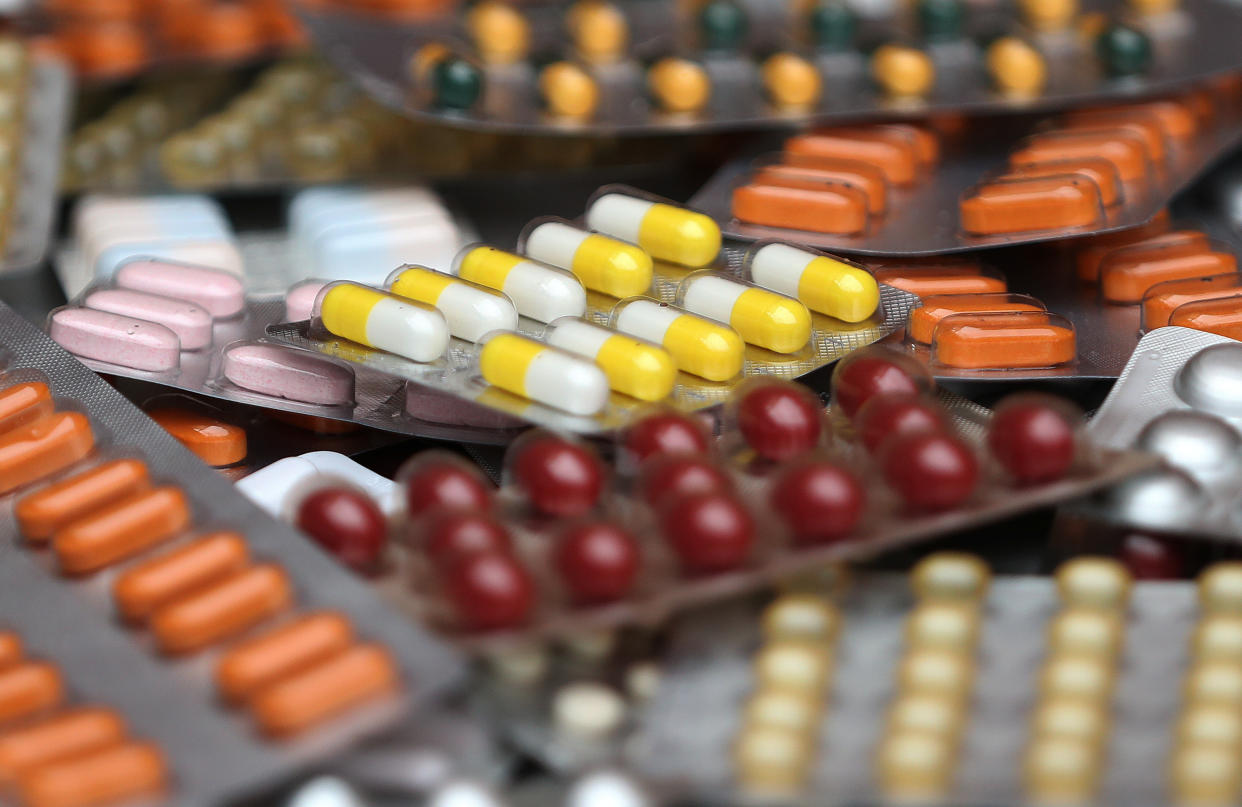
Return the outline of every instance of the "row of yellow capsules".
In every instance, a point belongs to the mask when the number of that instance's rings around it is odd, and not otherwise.
[[[403,98],[409,115],[443,119],[478,128],[632,131],[780,126],[829,117],[859,117],[941,109],[1018,110],[1121,98],[1138,85],[1140,92],[1164,91],[1236,67],[1226,56],[1230,31],[1242,23],[1242,17],[1224,4],[1146,2],[1110,3],[1103,13],[1080,14],[1078,3],[1031,0],[1018,9],[978,9],[957,0],[926,0],[861,23],[846,2],[766,3],[726,0],[660,5],[583,0],[567,9],[531,7],[491,0],[454,13],[432,12],[409,27],[322,11],[318,2],[301,4],[313,38],[327,49],[348,56],[349,67],[392,98]],[[421,46],[411,59],[411,43]]]
[[[861,575],[841,592],[806,586],[780,594],[761,612],[694,617],[674,628],[660,686],[625,745],[629,762],[642,777],[725,803],[735,802],[734,789],[779,801],[811,799],[817,804],[851,804],[877,799],[960,804],[1030,803],[1223,805],[1236,803],[1242,788],[1242,722],[1238,709],[1242,686],[1239,613],[1242,569],[1236,562],[1220,562],[1191,582],[1133,582],[1123,566],[1108,558],[1084,556],[1063,563],[1052,578],[992,578],[981,559],[957,553],[937,553],[916,564],[907,582],[896,576]],[[713,647],[704,644],[703,630],[713,630]]]
[[[462,670],[453,651],[385,607],[365,586],[342,572],[293,532],[263,515],[98,377],[7,308],[0,311],[0,340],[7,360],[0,390],[0,488],[8,515],[0,524],[7,555],[0,572],[0,606],[6,626],[19,633],[32,654],[57,662],[67,687],[82,699],[107,704],[163,752],[168,803],[206,807],[279,785],[298,770],[399,719],[409,707],[443,691]],[[32,806],[87,807],[113,800],[120,792],[101,792],[84,777],[57,777],[55,792],[27,800]],[[33,727],[40,753],[58,759],[106,745],[97,735],[87,747],[73,747],[82,737],[55,724],[44,734]],[[44,674],[5,679],[6,705],[49,689]],[[91,775],[117,788],[159,785],[150,777],[118,780],[106,759]],[[5,750],[18,755],[32,752],[27,737],[17,736]]]
[[[780,237],[852,254],[923,255],[1070,238],[1142,225],[1236,142],[1238,110],[1236,76],[1229,76],[1175,96],[1075,110],[1052,120],[1009,118],[990,124],[986,136],[971,133],[964,119],[932,118],[927,125],[894,124],[831,127],[788,138],[776,154],[744,157],[724,167],[690,202],[720,223],[726,235],[745,240]]]

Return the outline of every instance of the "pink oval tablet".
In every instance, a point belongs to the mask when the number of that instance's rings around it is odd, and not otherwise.
[[[222,318],[234,316],[243,310],[245,303],[244,290],[241,279],[230,273],[214,269],[152,260],[139,260],[123,265],[113,277],[118,286],[151,294],[190,301],[203,307],[214,317]]]
[[[286,321],[293,322],[311,319],[314,303],[321,289],[331,281],[312,279],[300,282],[290,287],[287,293],[285,302],[286,310]]]
[[[527,423],[521,419],[452,394],[413,383],[407,383],[405,405],[407,413],[420,420],[432,423],[485,429],[506,430],[526,427]]]
[[[163,325],[107,312],[84,308],[64,308],[52,314],[48,330],[52,339],[74,355],[139,370],[161,372],[177,368],[179,364],[180,344],[177,334]]]
[[[307,403],[325,405],[339,405],[352,404],[354,399],[354,373],[352,369],[304,351],[284,348],[274,345],[251,344],[232,347],[224,353],[223,371],[226,378],[239,387],[266,395]]]
[[[178,335],[182,350],[198,350],[212,344],[212,316],[205,309],[187,300],[177,299],[123,289],[102,289],[88,293],[82,304],[89,308],[157,323],[165,326]]]

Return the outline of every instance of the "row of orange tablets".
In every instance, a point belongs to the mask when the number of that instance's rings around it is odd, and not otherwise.
[[[966,192],[959,205],[961,231],[975,236],[1082,228],[1106,223],[1107,210],[1125,204],[1127,199],[1142,199],[1151,185],[1166,175],[1172,158],[1183,151],[1214,112],[1209,97],[1194,93],[1185,99],[1166,99],[1070,112],[1063,116],[1057,127],[1027,137],[1010,153],[1008,169]]]
[[[25,657],[21,639],[16,634],[0,631],[0,788],[16,797],[18,803],[27,807],[87,807],[155,796],[167,789],[169,777],[163,752],[152,743],[131,739],[124,718],[109,707],[67,705],[64,681],[56,666]]]
[[[903,124],[827,128],[788,139],[781,154],[758,158],[748,176],[732,193],[732,213],[739,222],[811,232],[851,235],[866,233],[872,219],[885,216],[892,199],[890,188],[912,186],[938,162],[940,146],[937,136],[924,128]]]
[[[230,701],[242,701],[265,732],[278,735],[295,732],[398,688],[396,664],[385,648],[356,641],[348,621],[333,614],[287,616],[294,606],[294,588],[283,567],[251,558],[246,541],[234,532],[217,532],[189,539],[171,551],[130,566],[117,577],[112,591],[119,611],[135,625],[149,629],[160,652],[180,656],[204,650],[277,620],[294,619],[225,652],[217,667],[219,688]],[[100,461],[19,498],[13,509],[18,528],[30,546],[49,549],[61,573],[79,577],[99,572],[170,542],[193,527],[192,505],[181,488],[152,479],[145,461],[124,456]],[[93,454],[96,440],[89,420],[79,412],[57,411],[46,383],[28,380],[0,390],[0,494],[12,492],[66,470]]]

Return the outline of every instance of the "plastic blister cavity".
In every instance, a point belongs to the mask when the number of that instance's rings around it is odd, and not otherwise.
[[[931,343],[931,362],[948,367],[975,370],[1056,367],[1072,363],[1078,357],[1074,325],[1062,316],[1045,312],[1015,311],[990,313],[959,313],[944,317],[934,328]]]

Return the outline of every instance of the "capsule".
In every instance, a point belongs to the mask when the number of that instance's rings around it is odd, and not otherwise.
[[[590,232],[558,220],[545,220],[541,222],[534,222],[523,239],[523,252],[530,257],[543,263],[571,271],[586,288],[615,297],[622,298],[643,294],[649,289],[653,275],[653,263],[651,257],[639,247],[602,235]]]
[[[64,469],[87,456],[94,447],[94,436],[88,419],[78,412],[62,412],[49,415],[0,435],[0,494],[4,494]]]
[[[1229,297],[1185,303],[1170,314],[1168,325],[1190,328],[1227,337],[1233,339],[1242,339],[1242,296]]]
[[[593,415],[602,411],[608,401],[609,383],[604,371],[592,362],[516,333],[500,332],[482,342],[479,354],[479,369],[484,380],[495,387],[531,400],[551,406],[576,415]]]
[[[716,259],[721,247],[721,234],[717,223],[702,213],[614,190],[605,192],[590,203],[586,213],[586,225],[591,229],[639,246],[653,258],[695,268],[706,266]]]
[[[332,334],[372,348],[382,350],[419,362],[430,362],[442,357],[448,346],[449,328],[444,316],[434,308],[397,297],[369,287],[349,282],[337,282],[324,288],[316,303],[317,317],[324,328]]]
[[[1091,225],[1103,219],[1103,205],[1099,189],[1093,182],[1079,175],[1064,175],[1057,177],[1042,177],[1003,179],[981,185],[967,192],[959,204],[961,229],[966,233],[974,235],[995,235],[1079,227]]]
[[[142,461],[134,459],[122,459],[112,461],[64,479],[25,497],[16,504],[14,511],[20,530],[27,540],[42,541],[64,526],[119,499],[147,488],[149,484],[148,468]]]
[[[824,158],[806,157],[790,154],[782,154],[774,164],[757,163],[751,181],[766,185],[787,185],[791,187],[806,187],[812,182],[835,181],[856,187],[866,195],[868,213],[874,216],[883,216],[888,207],[888,183],[883,172],[874,166],[856,161]]]
[[[735,377],[743,370],[745,345],[739,334],[730,327],[669,305],[641,297],[618,303],[612,312],[611,323],[615,329],[661,345],[671,354],[679,369],[712,381],[724,381]]]
[[[518,315],[513,303],[505,296],[489,288],[421,266],[403,266],[390,275],[385,285],[393,295],[434,306],[444,317],[452,336],[475,343],[485,334],[494,330],[513,330],[517,327]]]
[[[966,313],[1038,312],[1047,310],[1041,302],[1028,295],[1003,293],[944,295],[931,296],[923,299],[923,305],[911,310],[907,324],[907,335],[912,341],[923,344],[931,344],[936,326],[946,317]]]
[[[1093,183],[1099,191],[1101,202],[1105,207],[1112,207],[1124,201],[1124,189],[1114,164],[1102,158],[1080,157],[1079,158],[1043,163],[1029,163],[1016,166],[1000,178],[1027,178],[1078,175]]]
[[[898,140],[870,128],[859,127],[846,129],[830,129],[793,137],[786,141],[784,148],[786,154],[802,158],[819,158],[856,161],[871,165],[881,170],[889,183],[898,186],[909,186],[917,180],[920,164],[918,149],[912,139]]]
[[[129,742],[106,747],[90,753],[37,767],[19,778],[17,790],[21,803],[33,807],[84,807],[136,800],[142,797],[153,797],[163,792],[167,783],[167,771],[163,755],[157,747],[147,743]]]
[[[1078,277],[1085,283],[1097,283],[1099,279],[1101,261],[1111,252],[1126,246],[1138,244],[1170,231],[1170,216],[1167,208],[1157,213],[1147,224],[1136,228],[1092,237],[1084,242],[1086,246],[1079,249],[1075,255],[1075,260]]]
[[[21,775],[37,766],[91,752],[120,743],[126,736],[125,720],[111,710],[94,707],[82,707],[66,711],[29,725],[14,729],[0,735],[0,783],[12,783]]]
[[[158,645],[164,653],[177,654],[192,652],[246,629],[287,607],[292,597],[291,584],[284,570],[272,565],[259,565],[242,570],[204,589],[190,593],[156,610],[149,623]]]
[[[1142,330],[1147,331],[1171,324],[1170,319],[1174,312],[1183,305],[1199,301],[1214,300],[1242,295],[1242,274],[1234,273],[1164,282],[1151,287],[1142,298]]]
[[[1143,140],[1130,132],[1115,130],[1068,130],[1037,135],[1027,139],[1021,146],[1010,154],[1010,165],[1016,167],[1030,163],[1039,163],[1093,157],[1106,159],[1114,165],[1122,182],[1146,181],[1150,171],[1149,157]]]
[[[811,310],[851,323],[863,322],[878,310],[880,299],[879,288],[875,278],[863,269],[835,258],[782,243],[768,243],[755,248],[748,256],[746,264],[750,280],[759,286],[799,300]]]
[[[1207,249],[1202,251],[1195,233],[1183,238],[1181,233],[1170,233],[1144,243],[1121,249],[1107,255],[1100,263],[1100,280],[1101,294],[1106,301],[1121,303],[1136,303],[1141,301],[1149,289],[1163,282],[1231,273],[1237,271],[1237,258],[1232,253]]]
[[[50,389],[43,382],[22,382],[0,390],[0,434],[32,422],[43,416],[51,414],[55,409]]]
[[[164,555],[149,560],[126,571],[118,577],[112,589],[117,608],[127,620],[144,620],[159,607],[188,592],[223,578],[245,567],[250,557],[246,541],[237,533],[219,532],[200,538]]]
[[[215,676],[218,689],[226,699],[236,702],[243,701],[268,684],[346,649],[353,642],[353,630],[348,620],[341,615],[325,612],[307,616],[243,643],[227,652],[217,666]]]
[[[848,183],[831,180],[824,180],[796,184],[786,181],[776,185],[752,181],[734,188],[731,197],[731,210],[734,218],[744,223],[761,226],[832,234],[851,235],[865,232],[868,224],[868,201],[864,191]]]
[[[25,662],[0,672],[0,723],[27,717],[59,705],[64,699],[64,687],[61,675],[55,667],[43,662]]]
[[[388,651],[377,645],[364,645],[355,647],[323,660],[303,671],[292,674],[257,693],[251,702],[252,713],[267,734],[282,736],[297,733],[374,698],[393,692],[399,685],[397,666]]]
[[[811,336],[811,319],[808,309],[795,299],[734,280],[721,274],[709,272],[689,276],[681,285],[678,295],[680,304],[688,311],[711,319],[730,324],[746,342],[780,353],[794,353],[806,346]]]
[[[932,340],[932,360],[947,367],[970,370],[1054,367],[1072,362],[1077,356],[1076,338],[1072,324],[1062,316],[1045,313],[1000,313],[959,314],[946,317],[936,326]]]
[[[911,293],[921,298],[939,295],[997,293],[1007,291],[1006,279],[997,273],[986,271],[976,263],[960,263],[910,266],[880,266],[873,269],[877,281]]]
[[[604,372],[612,389],[640,400],[653,401],[663,400],[672,392],[676,379],[677,367],[671,355],[659,346],[623,335],[581,319],[567,318],[552,323],[544,338],[549,345],[592,359]]]
[[[582,316],[586,310],[586,293],[581,283],[569,272],[490,247],[477,246],[466,248],[456,259],[455,272],[460,278],[506,293],[520,314],[545,323],[564,316]]]
[[[175,487],[159,487],[131,495],[71,523],[54,534],[51,543],[61,571],[68,574],[84,574],[96,571],[140,552],[170,538],[189,524],[190,510],[184,493]]]

